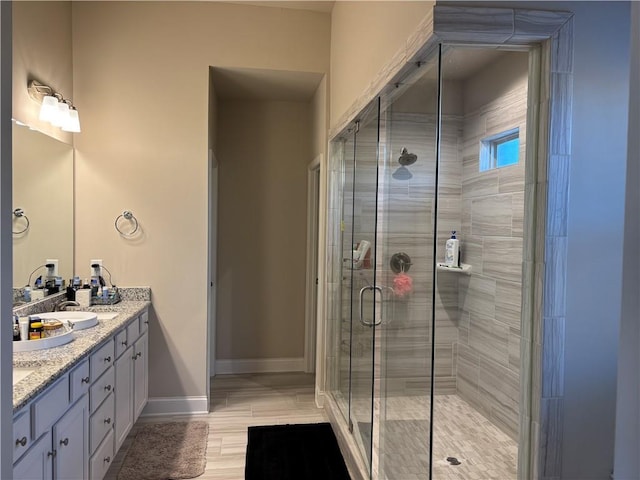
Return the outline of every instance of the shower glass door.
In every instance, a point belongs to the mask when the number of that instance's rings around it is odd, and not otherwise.
[[[380,322],[380,304],[381,297],[376,275],[377,227],[377,203],[379,124],[379,102],[375,101],[353,126],[353,142],[346,141],[347,148],[344,152],[343,227],[342,244],[343,259],[342,278],[342,311],[343,317],[342,344],[349,348],[349,425],[370,471],[372,462],[374,369],[376,354],[376,332]],[[342,356],[341,377],[345,366]],[[349,341],[345,337],[348,331]]]
[[[378,254],[380,261],[378,276],[385,293],[382,305],[380,376],[378,397],[379,407],[374,424],[379,427],[376,475],[372,478],[393,480],[428,479],[431,467],[431,436],[432,414],[431,400],[436,375],[448,375],[446,381],[451,381],[452,372],[434,371],[434,282],[434,244],[437,201],[439,83],[437,55],[429,61],[418,66],[408,79],[382,99],[381,116],[381,160],[379,193]],[[453,350],[439,352],[452,360]]]

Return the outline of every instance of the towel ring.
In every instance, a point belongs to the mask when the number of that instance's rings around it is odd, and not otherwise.
[[[26,226],[21,230],[17,231],[13,231],[11,232],[15,235],[19,235],[24,233],[29,229],[30,223],[28,218],[25,213],[23,209],[19,208],[15,208],[17,209],[14,209],[13,214],[16,219],[20,218],[24,218],[26,222]]]
[[[134,235],[138,230],[139,226],[138,222],[136,218],[131,211],[125,210],[122,214],[116,217],[114,224],[115,228],[122,236],[126,237],[130,237]],[[129,221],[134,223],[133,229],[129,232],[125,232],[120,229],[119,224],[119,220],[122,218]]]

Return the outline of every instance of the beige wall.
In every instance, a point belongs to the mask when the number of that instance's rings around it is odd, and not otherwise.
[[[154,296],[150,330],[150,397],[197,396],[206,395],[207,301],[207,166],[209,66],[229,66],[327,73],[330,27],[329,15],[305,11],[202,2],[184,3],[154,2],[79,2],[73,4],[75,101],[87,112],[83,115],[83,133],[77,138],[77,239],[76,260],[79,266],[86,265],[91,258],[102,258],[114,275],[114,280],[123,285],[150,284]],[[120,239],[113,227],[113,219],[126,208],[132,210],[139,220],[144,234],[135,241]],[[266,258],[280,269],[283,258]]]
[[[34,79],[50,86],[67,98],[73,101],[72,60],[71,2],[40,2],[20,1],[13,3],[13,64],[12,68],[13,82],[13,110],[12,114],[14,118],[66,143],[72,143],[72,134],[62,130],[38,119],[40,105],[29,97],[27,91],[28,79]],[[80,113],[82,121],[82,106],[76,104]]]
[[[252,101],[219,101],[219,210],[217,342],[217,359],[302,358],[304,337],[305,261],[306,242],[306,169],[311,158],[310,103],[295,102]]]
[[[371,2],[339,1],[334,5],[331,22],[331,39],[330,120],[329,124],[333,127],[340,117],[367,88],[396,53],[406,46],[407,39],[415,30],[420,22],[431,10],[435,2],[429,1],[391,1]]]

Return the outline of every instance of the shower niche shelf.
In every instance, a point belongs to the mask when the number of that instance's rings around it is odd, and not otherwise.
[[[459,267],[454,266],[450,266],[443,263],[437,263],[437,270],[441,271],[445,271],[460,274],[467,275],[471,275],[472,265],[468,264],[461,263]]]

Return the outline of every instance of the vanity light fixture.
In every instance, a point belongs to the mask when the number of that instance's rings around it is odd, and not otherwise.
[[[78,112],[70,100],[64,98],[61,94],[54,91],[52,87],[40,83],[34,80],[30,80],[28,87],[28,91],[31,98],[41,104],[39,118],[42,121],[46,121],[50,123],[54,126],[59,127],[64,131],[77,133],[81,131]]]

